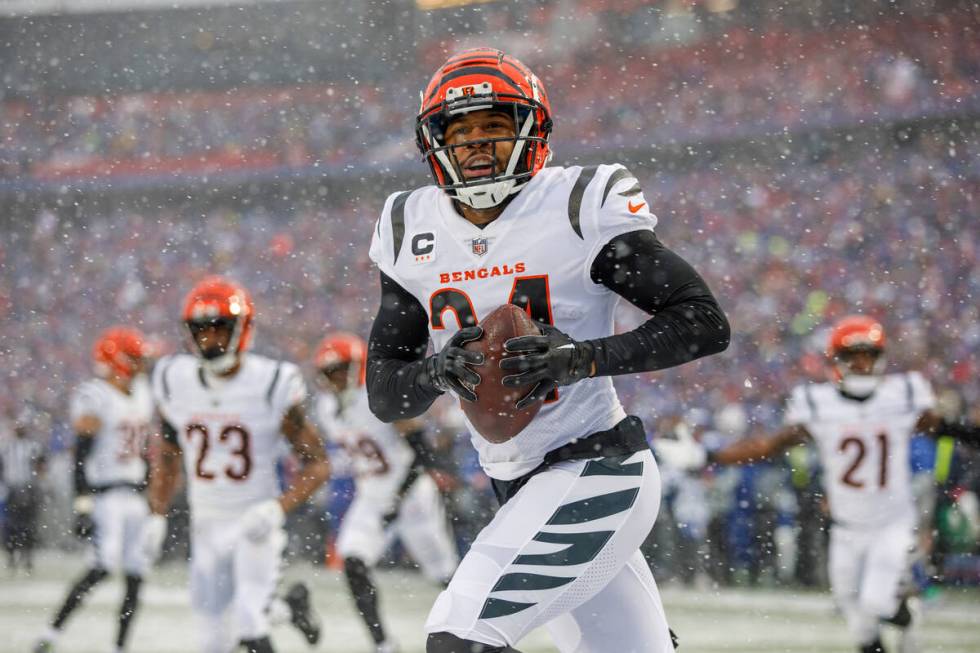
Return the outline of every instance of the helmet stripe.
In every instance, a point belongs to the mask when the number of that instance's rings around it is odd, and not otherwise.
[[[475,74],[484,74],[496,77],[503,80],[512,86],[523,97],[528,97],[514,80],[496,69],[482,66],[469,66],[445,74],[426,99],[426,103],[432,99],[446,83],[455,79]]]

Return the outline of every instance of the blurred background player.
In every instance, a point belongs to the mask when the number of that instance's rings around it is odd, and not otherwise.
[[[116,650],[124,651],[133,616],[138,607],[141,583],[149,562],[141,544],[148,513],[145,491],[147,470],[145,448],[153,413],[153,405],[146,378],[142,373],[148,349],[142,334],[135,329],[119,326],[106,330],[95,343],[93,353],[96,377],[78,387],[71,399],[72,426],[76,435],[74,472],[75,494],[75,534],[94,543],[94,558],[88,571],[73,585],[50,626],[35,648],[36,653],[51,652],[68,619],[89,592],[112,572],[122,570],[125,576],[125,592],[119,615]]]
[[[329,464],[318,431],[305,415],[306,387],[297,365],[246,352],[253,336],[254,305],[246,289],[227,279],[213,275],[198,283],[185,298],[182,317],[193,355],[179,354],[161,359],[154,370],[152,389],[161,421],[163,438],[159,460],[151,467],[150,504],[152,514],[144,545],[154,557],[161,551],[166,529],[165,517],[183,461],[191,515],[191,592],[193,608],[202,618],[202,650],[206,653],[226,653],[241,644],[249,653],[269,653],[274,650],[269,635],[270,613],[289,611],[292,621],[312,645],[319,639],[319,627],[311,610],[305,585],[294,586],[286,596],[286,607],[274,600],[285,544],[284,515],[305,501],[329,477]],[[283,437],[301,463],[291,486],[280,492],[276,466],[284,446]]]
[[[12,575],[20,564],[29,575],[33,569],[33,554],[37,538],[37,520],[41,497],[40,481],[45,469],[45,447],[34,438],[32,412],[23,409],[14,419],[9,437],[1,435],[0,446],[0,488],[5,494],[5,510],[2,533],[4,547],[7,553],[8,569]]]
[[[315,363],[324,392],[318,393],[317,414],[324,432],[347,452],[354,467],[355,497],[341,523],[337,549],[344,561],[344,571],[358,611],[367,627],[379,653],[389,653],[398,649],[385,632],[378,608],[378,593],[370,573],[394,538],[398,537],[408,553],[430,580],[445,585],[458,564],[458,556],[442,499],[436,484],[426,471],[434,462],[420,419],[383,423],[370,412],[365,384],[367,345],[360,337],[349,333],[332,333],[323,338],[316,353]]]
[[[904,653],[920,651],[904,580],[908,579],[918,521],[910,475],[909,442],[915,433],[945,433],[975,440],[975,429],[941,420],[933,410],[935,399],[930,384],[917,371],[885,374],[885,334],[882,325],[870,317],[857,315],[841,319],[832,328],[826,351],[832,382],[798,385],[791,393],[785,415],[785,428],[773,436],[749,438],[707,454],[698,444],[662,441],[657,451],[680,466],[698,467],[703,462],[726,464],[748,463],[771,457],[808,440],[815,440],[824,470],[824,482],[832,521],[828,572],[833,596],[861,653],[881,653],[884,649],[881,638],[882,621],[899,626],[898,650]]]

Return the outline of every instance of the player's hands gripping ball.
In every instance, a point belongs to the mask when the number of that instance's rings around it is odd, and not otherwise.
[[[485,362],[478,366],[480,381],[474,388],[475,401],[461,401],[461,407],[467,418],[484,439],[494,443],[504,442],[516,436],[532,421],[541,406],[541,401],[526,401],[520,409],[517,404],[527,393],[527,388],[506,387],[502,382],[505,373],[499,363],[509,355],[504,348],[505,342],[518,336],[540,335],[539,327],[524,310],[510,303],[496,308],[481,321],[482,337],[464,344],[468,353],[479,355]]]
[[[442,391],[450,389],[466,401],[473,402],[477,399],[474,389],[481,381],[480,375],[469,366],[484,364],[484,355],[479,352],[469,351],[463,348],[467,343],[478,340],[483,337],[483,329],[478,325],[460,329],[440,352],[426,359],[425,374],[433,386]]]
[[[517,355],[504,358],[500,363],[500,368],[517,373],[502,378],[503,385],[509,387],[534,386],[531,392],[517,402],[516,406],[519,410],[543,398],[558,386],[569,385],[591,375],[594,358],[594,348],[590,343],[576,341],[552,325],[537,322],[542,335],[529,335],[508,339],[504,345],[506,351]]]

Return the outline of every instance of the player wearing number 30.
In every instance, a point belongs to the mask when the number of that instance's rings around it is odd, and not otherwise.
[[[145,444],[153,414],[153,406],[143,369],[147,348],[142,333],[130,327],[113,327],[102,333],[92,349],[97,378],[82,383],[72,396],[70,412],[77,439],[75,449],[75,530],[77,535],[93,541],[94,558],[90,569],[74,584],[50,627],[34,649],[39,653],[51,651],[69,617],[92,589],[114,571],[125,573],[126,590],[119,614],[116,645],[118,651],[124,650],[132,618],[137,609],[142,578],[148,563],[142,551],[142,535],[148,513],[144,490],[146,477]]]
[[[660,370],[723,350],[730,339],[727,320],[701,277],[654,235],[656,221],[635,177],[621,165],[545,167],[550,158],[551,109],[542,82],[519,61],[493,49],[464,52],[440,67],[424,91],[416,128],[419,145],[437,184],[388,197],[369,251],[381,271],[381,304],[370,336],[368,390],[372,410],[385,422],[420,415],[447,389],[470,401],[484,360],[461,345],[482,335],[478,322],[501,304],[514,303],[543,325],[544,335],[509,340],[508,379],[527,403],[546,399],[533,421],[509,441],[493,443],[470,425],[471,440],[503,506],[473,544],[447,588],[432,607],[427,624],[429,653],[510,651],[532,629],[546,624],[561,651],[663,652],[672,646],[655,582],[639,548],[655,522],[660,500],[660,479],[640,421],[625,414],[612,384],[613,375]],[[614,310],[621,296],[652,315],[648,321],[631,332],[613,336]],[[425,357],[430,337],[437,354]]]
[[[253,332],[254,306],[247,292],[237,284],[220,277],[209,277],[193,288],[184,301],[183,318],[192,355],[176,355],[160,360],[153,371],[152,388],[162,424],[163,440],[160,458],[151,468],[150,505],[153,516],[146,542],[147,549],[158,554],[163,537],[164,519],[178,477],[181,457],[187,482],[191,517],[191,593],[194,610],[202,618],[203,650],[207,653],[227,653],[240,643],[250,653],[267,653],[273,650],[269,636],[269,620],[285,543],[284,514],[306,500],[329,476],[329,465],[317,430],[306,418],[303,404],[308,394],[298,366],[247,352]],[[284,437],[302,464],[292,485],[281,495],[276,467],[284,446]],[[311,639],[305,602],[287,596],[294,623]]]

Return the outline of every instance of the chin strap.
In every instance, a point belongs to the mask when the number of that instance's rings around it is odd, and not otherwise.
[[[880,384],[881,380],[881,376],[875,374],[871,375],[848,374],[842,377],[839,384],[840,391],[850,397],[861,399],[866,399],[872,395]]]
[[[201,366],[211,374],[219,376],[225,374],[233,368],[238,362],[239,358],[237,352],[229,351],[213,359],[201,359]]]
[[[444,189],[452,198],[475,209],[487,209],[498,205],[511,195],[519,191],[528,183],[528,179],[506,179],[514,174],[526,145],[529,134],[534,125],[534,113],[530,111],[519,132],[515,137],[515,145],[509,159],[507,167],[501,176],[506,178],[501,181],[478,182],[468,187],[459,176],[449,154],[449,150],[438,150],[434,155],[452,181],[453,187]],[[427,126],[422,126],[426,138],[440,147],[443,147],[433,136]]]

